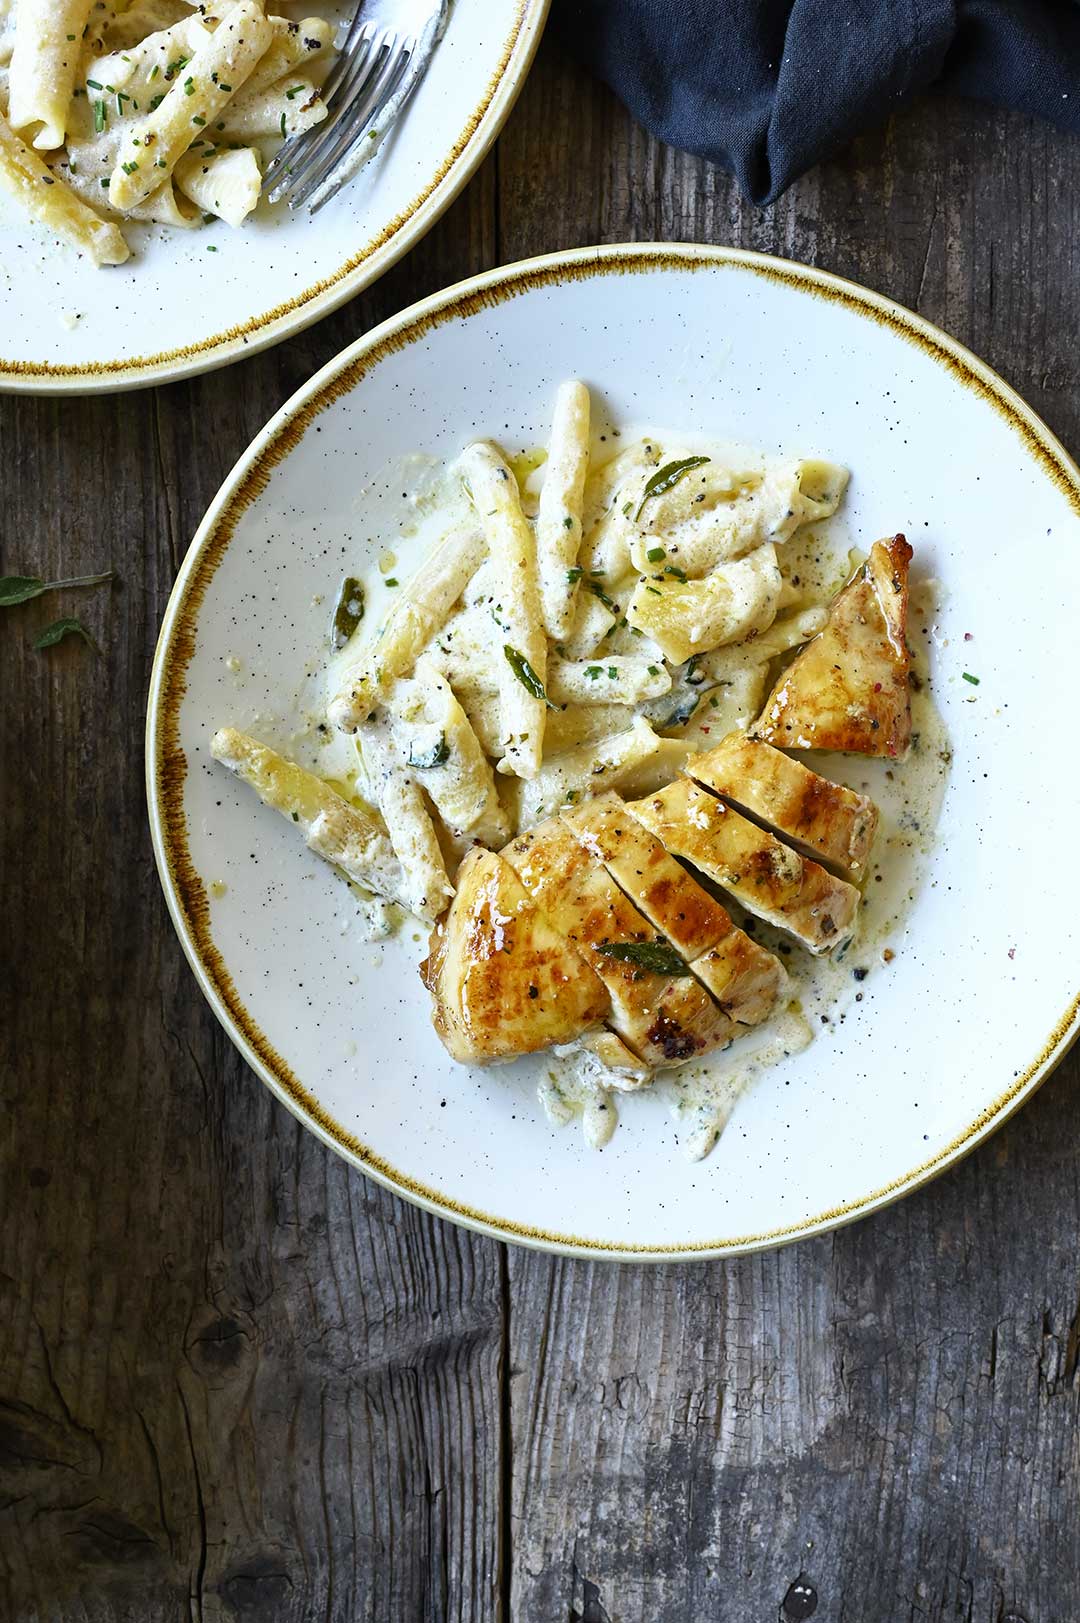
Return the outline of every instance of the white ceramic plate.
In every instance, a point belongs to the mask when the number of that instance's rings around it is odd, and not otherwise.
[[[357,1166],[428,1208],[514,1240],[614,1256],[687,1257],[763,1247],[836,1224],[898,1197],[965,1153],[1032,1092],[1077,1031],[1080,870],[1072,855],[1078,790],[1076,756],[1048,727],[1080,596],[1080,474],[1048,431],[995,375],[947,337],[886,300],[817,271],[731,250],[636,246],[576,251],[493,272],[408,310],[346,351],[281,410],[242,458],[201,525],[169,604],[152,679],[148,720],[148,788],[155,849],[174,921],[206,996],[243,1054],[286,1105]],[[543,443],[554,386],[566,376],[582,376],[611,417],[693,428],[762,446],[830,455],[853,468],[847,518],[862,542],[902,528],[916,544],[918,567],[943,582],[933,680],[955,753],[934,855],[887,972],[871,976],[864,1001],[802,1053],[758,1080],[708,1159],[688,1165],[663,1100],[647,1093],[625,1100],[612,1144],[591,1152],[575,1129],[549,1127],[535,1098],[537,1061],[482,1073],[453,1065],[432,1032],[411,936],[376,953],[349,933],[341,888],[282,820],[210,761],[207,741],[220,722],[259,731],[279,725],[324,641],[326,607],[311,602],[379,540],[385,468],[413,449],[449,457],[478,432],[520,447]]]
[[[373,163],[316,216],[263,207],[238,231],[220,222],[193,232],[127,227],[134,255],[126,265],[97,271],[20,214],[0,192],[0,388],[33,392],[88,393],[159,383],[213,368],[276,343],[325,315],[366,287],[420,239],[466,183],[491,145],[523,83],[541,34],[549,0],[454,0],[445,34],[403,120]]]

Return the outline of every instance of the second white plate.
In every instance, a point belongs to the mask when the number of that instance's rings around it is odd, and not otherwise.
[[[125,266],[97,270],[28,220],[0,192],[0,389],[68,393],[107,392],[167,381],[210,369],[267,347],[321,318],[367,286],[419,240],[463,187],[494,140],[526,76],[543,27],[549,0],[455,0],[444,37],[403,119],[375,161],[315,217],[280,206],[259,210],[239,231],[219,222],[192,232],[146,227],[130,231],[134,256]]]

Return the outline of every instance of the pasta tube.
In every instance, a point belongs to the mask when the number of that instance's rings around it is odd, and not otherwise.
[[[638,717],[629,729],[603,739],[595,740],[547,760],[540,773],[522,787],[518,830],[529,828],[546,816],[553,815],[562,807],[618,787],[630,779],[663,745],[645,719]]]
[[[201,152],[190,152],[180,159],[173,173],[177,189],[203,212],[218,216],[234,227],[239,227],[257,205],[261,188],[261,173],[257,153],[249,147]]]
[[[627,621],[653,640],[672,664],[683,664],[694,655],[703,653],[769,628],[775,618],[782,584],[774,545],[763,545],[747,556],[717,568],[701,580],[680,581],[668,575],[642,576],[626,609]]]
[[[449,685],[429,661],[418,661],[414,680],[399,684],[390,701],[395,741],[452,834],[467,835],[496,848],[511,837],[510,823],[498,797],[494,774],[466,714]]]
[[[134,124],[110,179],[109,195],[112,206],[123,211],[145,200],[173,171],[178,161],[220,112],[249,75],[270,43],[274,32],[256,0],[236,0],[208,41],[176,75],[159,105]]]
[[[369,716],[396,678],[408,672],[427,643],[444,626],[453,606],[484,559],[487,548],[481,531],[472,524],[451,531],[400,593],[373,642],[364,646],[355,664],[350,665],[328,711],[331,722],[344,730],[353,731]]]
[[[253,788],[263,802],[297,824],[308,845],[326,860],[333,863],[358,884],[390,900],[405,902],[405,879],[388,837],[371,813],[352,805],[321,779],[234,728],[220,728],[210,743],[213,757]]]
[[[101,219],[91,208],[75,195],[11,129],[5,120],[0,116],[0,185],[16,199],[32,217],[56,232],[89,257],[96,266],[121,264],[129,258],[129,249],[118,227]]]
[[[501,772],[531,780],[540,769],[546,709],[543,685],[546,677],[547,647],[542,620],[534,534],[522,511],[517,483],[497,448],[489,442],[476,442],[464,451],[460,464],[475,508],[486,535],[496,583],[494,614],[505,657],[499,668]]]
[[[419,786],[397,752],[383,719],[365,724],[360,738],[364,768],[404,874],[406,903],[411,913],[433,924],[455,891],[448,876],[432,820]]]
[[[33,133],[33,146],[40,150],[53,150],[63,145],[84,31],[90,14],[91,0],[20,0],[16,8],[14,47],[10,65],[8,118],[13,130]]]
[[[557,396],[544,481],[541,489],[536,529],[537,558],[544,626],[548,636],[557,642],[569,635],[573,624],[575,601],[580,572],[576,567],[582,536],[582,508],[589,453],[590,401],[588,389],[578,381],[561,384]]]
[[[591,661],[575,662],[557,659],[550,662],[547,689],[552,701],[561,704],[604,705],[616,704],[631,705],[669,693],[672,685],[671,676],[661,663],[623,656],[610,656]]]

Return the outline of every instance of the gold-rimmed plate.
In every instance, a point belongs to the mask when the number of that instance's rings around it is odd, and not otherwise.
[[[263,206],[237,231],[218,221],[193,231],[137,226],[127,229],[134,255],[125,265],[97,270],[24,216],[0,192],[0,298],[4,312],[0,343],[0,390],[63,393],[108,392],[176,380],[261,350],[315,322],[369,285],[420,239],[465,185],[490,147],[524,82],[542,31],[549,0],[455,0],[444,36],[407,111],[375,161],[316,216]]]
[[[507,1239],[596,1256],[663,1259],[716,1255],[769,1246],[849,1220],[914,1189],[972,1148],[1032,1093],[1078,1030],[1080,876],[1068,856],[1080,782],[1071,752],[1047,739],[1074,604],[1080,592],[1080,474],[1051,433],[989,368],[917,316],[823,272],[728,249],[629,245],[570,252],[492,272],[410,308],[339,356],[282,409],[243,456],[200,526],[169,605],[152,678],[147,733],[148,796],[155,849],[172,916],[205,995],[249,1063],[310,1128],[364,1171],[432,1210]],[[748,1090],[711,1157],[688,1165],[659,1092],[627,1100],[615,1138],[599,1155],[574,1130],[550,1127],[535,1097],[542,1060],[479,1073],[453,1065],[436,1040],[416,968],[419,930],[376,949],[356,938],[348,895],[283,821],[212,764],[208,747],[214,727],[228,722],[284,744],[313,697],[305,679],[325,640],[325,601],[343,567],[385,544],[392,471],[410,452],[448,458],[479,431],[522,449],[542,442],[555,384],[581,375],[612,422],[649,421],[777,449],[831,455],[853,469],[846,514],[857,539],[903,530],[914,540],[919,571],[940,581],[928,663],[954,755],[939,826],[919,890],[892,942],[893,960],[867,979],[862,1002]]]

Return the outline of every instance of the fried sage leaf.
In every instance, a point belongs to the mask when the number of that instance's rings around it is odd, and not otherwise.
[[[363,585],[355,577],[345,577],[342,582],[332,620],[330,640],[333,651],[341,650],[350,639],[363,618],[365,605]]]
[[[692,470],[711,461],[709,457],[702,455],[696,455],[665,464],[652,475],[645,486],[642,498],[635,516],[635,523],[639,520],[644,507],[649,500],[669,490]]]
[[[597,950],[606,956],[621,962],[626,962],[659,974],[682,974],[687,972],[686,962],[668,942],[659,940],[651,942],[606,943],[598,946]]]
[[[444,735],[440,735],[431,748],[418,754],[411,748],[406,764],[411,768],[425,770],[435,768],[444,764],[449,759],[450,747]]]
[[[504,646],[504,654],[517,679],[533,697],[543,702],[549,710],[559,709],[548,697],[543,683],[529,662],[521,652],[508,644]]]

